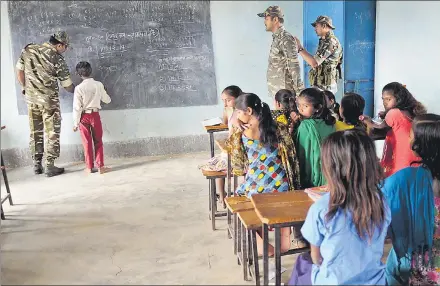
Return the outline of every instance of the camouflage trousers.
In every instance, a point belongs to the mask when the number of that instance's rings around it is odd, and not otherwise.
[[[53,165],[55,159],[59,157],[60,151],[60,139],[61,119],[61,115],[59,107],[50,109],[45,108],[41,105],[28,103],[28,111],[30,130],[30,148],[32,157],[35,162],[41,162],[44,154],[44,133],[46,133],[46,146],[45,161],[46,165]]]

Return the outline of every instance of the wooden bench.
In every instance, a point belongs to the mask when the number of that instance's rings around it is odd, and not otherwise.
[[[216,192],[216,188],[215,179],[226,179],[225,189],[226,193],[226,197],[231,197],[234,191],[237,187],[237,177],[232,175],[230,155],[228,153],[227,162],[227,167],[228,171],[223,172],[202,170],[202,174],[209,180],[209,206],[210,218],[212,222],[212,229],[215,230],[215,217],[227,215],[228,226],[231,226],[231,214],[229,211],[223,212],[217,212],[216,207],[217,207]],[[225,140],[216,140],[215,142],[219,147],[223,151],[227,151]],[[221,126],[214,126],[206,127],[206,130],[210,131],[215,130],[223,130],[226,125]],[[228,227],[228,237],[232,239],[232,233]],[[232,184],[232,177],[233,179],[233,187]]]
[[[241,244],[242,260],[246,266],[243,270],[244,279],[247,280],[248,276],[247,271],[248,271],[254,279],[256,285],[260,285],[260,279],[258,258],[257,243],[256,237],[257,235],[257,230],[261,229],[262,223],[260,219],[256,213],[254,209],[249,209],[238,212],[238,217],[240,221],[242,242]]]
[[[238,248],[237,233],[238,225],[238,221],[237,212],[245,210],[253,209],[253,204],[247,197],[235,196],[233,197],[226,197],[225,201],[227,208],[228,213],[233,215],[232,219],[228,219],[228,232],[233,239],[234,245],[234,254],[237,254]],[[230,216],[227,217],[230,218]]]
[[[215,218],[217,217],[226,216],[226,212],[217,211],[216,185],[215,180],[219,178],[226,178],[227,176],[228,175],[224,172],[210,171],[202,170],[202,174],[208,179],[209,183],[209,219],[211,220],[212,226],[212,230],[215,230]]]
[[[2,206],[3,202],[4,202],[9,199],[9,203],[12,207],[13,203],[12,198],[9,186],[9,184],[7,176],[6,169],[2,155],[0,150],[1,164],[1,169],[5,186],[6,188],[7,193],[5,197],[1,198],[1,205],[0,203],[1,214],[0,216],[2,220],[5,220],[5,217],[4,212]],[[1,126],[1,130],[5,129],[6,128],[5,126]]]
[[[252,203],[247,197],[237,196],[226,198],[226,204],[228,209],[234,216],[234,228],[230,231],[233,233],[234,241],[234,254],[237,254],[238,263],[243,266],[243,272],[244,280],[248,281],[248,274],[250,273],[254,278],[258,286],[260,282],[258,263],[258,255],[256,241],[256,230],[261,229],[262,223],[255,211]],[[253,265],[255,269],[251,269]]]

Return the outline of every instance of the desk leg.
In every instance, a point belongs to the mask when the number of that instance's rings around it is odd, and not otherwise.
[[[228,227],[227,231],[228,239],[231,239],[233,235],[231,230],[232,228],[232,220],[231,213],[228,208],[226,211],[227,211],[227,223]]]
[[[269,270],[268,259],[269,261],[268,254],[269,239],[268,236],[268,226],[267,224],[263,224],[263,269],[264,285],[268,285],[269,283],[269,272],[268,274]]]
[[[277,227],[275,227],[275,268],[276,274],[275,279],[276,277],[275,285],[281,285],[281,228]]]
[[[209,199],[209,214],[211,211],[212,206],[211,203],[211,180],[209,179],[208,181],[209,185],[208,189]],[[211,217],[211,213],[210,215],[210,219],[212,219]]]
[[[211,183],[210,184],[210,193],[211,199],[210,197],[211,205],[211,216],[212,228],[213,232],[216,228],[215,227],[215,221],[216,215],[215,217],[216,211],[216,198],[215,183],[215,179],[210,179]]]
[[[241,231],[240,229],[241,235],[241,241],[242,239],[241,246],[242,260],[242,264],[244,279],[246,281],[248,281],[248,257],[247,235],[247,231],[243,223],[240,220],[240,225]]]
[[[211,158],[214,157],[214,136],[213,132],[211,132],[209,133],[210,139],[210,144]]]
[[[227,191],[226,196],[227,198],[231,197],[231,161],[230,156],[228,153],[227,160]],[[231,227],[232,227],[231,218],[231,213],[228,208],[227,211],[227,215],[228,233],[228,238],[232,238]]]
[[[234,247],[234,255],[237,255],[238,242],[237,227],[237,222],[238,218],[236,213],[234,213],[233,216],[233,226],[234,232],[233,230]]]
[[[252,230],[251,232],[252,250],[253,256],[254,274],[255,277],[254,277],[256,285],[259,286],[260,284],[259,264],[258,258],[258,254],[256,238],[256,230]]]
[[[9,195],[9,197],[8,197],[10,205],[13,205],[12,196],[10,194],[10,190],[7,176],[6,172],[6,168],[3,159],[2,154],[0,154],[1,160],[2,172],[3,177],[6,190]]]
[[[242,251],[241,234],[241,222],[238,217],[238,214],[236,219],[237,223],[237,234],[236,238],[237,244],[237,259],[238,265],[241,265],[241,262],[239,257],[243,257]]]
[[[0,215],[1,219],[1,220],[5,220],[5,217],[3,209],[1,205],[0,204],[1,212],[1,217]]]

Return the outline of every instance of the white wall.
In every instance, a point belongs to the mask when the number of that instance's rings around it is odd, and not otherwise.
[[[215,66],[218,94],[225,87],[232,84],[239,85],[243,90],[261,95],[263,100],[271,102],[267,96],[266,73],[269,48],[272,40],[271,34],[265,31],[263,20],[255,14],[262,12],[270,5],[279,5],[283,8],[286,15],[286,29],[302,40],[303,18],[303,4],[299,1],[278,2],[274,1],[211,1],[211,17]],[[222,107],[220,99],[219,104],[215,106],[208,106],[173,108],[142,109],[111,111],[101,111],[103,123],[105,142],[126,141],[150,137],[168,137],[201,134],[205,133],[199,121],[221,114]],[[16,97],[14,67],[16,60],[12,56],[10,32],[6,1],[1,1],[1,124],[7,126],[6,130],[2,131],[1,141],[2,149],[13,148],[26,148],[28,144],[29,129],[27,115],[18,115],[16,103]],[[71,113],[62,113],[61,144],[81,144],[79,134],[72,131]]]
[[[392,81],[397,81],[407,85],[410,92],[427,107],[429,112],[440,114],[440,40],[439,23],[440,1],[377,1],[376,46],[375,77],[375,111],[382,109],[381,92],[383,86]]]

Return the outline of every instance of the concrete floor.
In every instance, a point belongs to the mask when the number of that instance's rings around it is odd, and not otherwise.
[[[107,164],[113,168],[112,172],[103,175],[83,173],[83,163],[70,164],[66,166],[66,174],[51,178],[33,175],[31,167],[12,170],[8,173],[15,206],[3,205],[7,220],[1,222],[1,283],[6,284],[41,284],[200,284],[235,285],[254,284],[242,280],[242,270],[233,254],[233,245],[226,235],[226,218],[218,218],[217,230],[213,232],[208,217],[208,184],[196,166],[209,158],[208,152],[189,155],[113,160],[108,160]],[[283,275],[283,281],[287,283],[295,257],[291,256],[282,258],[282,264],[287,270]]]

